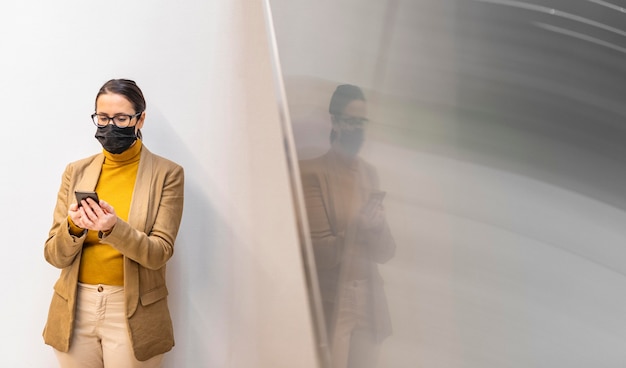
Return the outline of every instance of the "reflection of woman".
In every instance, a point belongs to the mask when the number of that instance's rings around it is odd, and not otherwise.
[[[339,85],[333,94],[329,108],[332,122],[331,149],[324,155],[314,159],[301,161],[300,168],[310,230],[327,330],[331,341],[332,368],[363,368],[376,366],[380,343],[391,333],[391,324],[378,265],[391,259],[395,253],[395,243],[389,229],[382,206],[382,198],[373,200],[380,193],[376,169],[358,156],[364,137],[367,120],[365,99],[359,87],[350,85]]]
[[[103,146],[103,152],[69,164],[64,171],[54,213],[54,219],[44,251],[45,259],[62,272],[54,287],[54,292],[44,333],[44,341],[53,347],[62,367],[160,367],[163,355],[174,346],[172,325],[167,304],[167,290],[165,282],[165,265],[171,256],[182,215],[184,174],[180,166],[152,153],[142,144],[140,128],[144,125],[146,104],[142,92],[132,80],[117,79],[106,82],[96,96],[96,111],[91,117],[97,126],[96,137]],[[76,203],[74,191],[97,191],[100,203],[90,199]]]

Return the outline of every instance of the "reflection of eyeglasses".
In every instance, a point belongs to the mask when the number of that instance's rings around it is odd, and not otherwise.
[[[128,127],[133,118],[135,118],[141,115],[141,112],[134,115],[122,114],[118,114],[113,117],[109,117],[108,115],[104,114],[99,114],[95,113],[91,115],[92,120],[95,125],[99,127],[103,127],[108,125],[112,121],[116,126],[121,128]]]
[[[338,115],[338,120],[343,122],[352,127],[361,127],[366,126],[369,122],[370,121],[366,118],[354,117],[348,116],[344,116]]]

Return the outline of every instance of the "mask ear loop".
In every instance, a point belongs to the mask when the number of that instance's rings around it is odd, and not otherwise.
[[[142,134],[140,129],[138,129],[136,135],[137,138],[141,140],[142,140]],[[141,116],[141,114],[142,114],[146,111],[143,112],[139,115]]]

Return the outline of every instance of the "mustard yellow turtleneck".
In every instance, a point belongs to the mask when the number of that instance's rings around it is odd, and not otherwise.
[[[142,144],[138,139],[133,146],[120,154],[113,154],[103,150],[105,158],[96,188],[99,198],[109,203],[114,209],[118,218],[127,222],[138,169]],[[79,282],[90,284],[124,285],[123,255],[110,245],[100,243],[98,232],[89,230],[83,246],[79,275]]]

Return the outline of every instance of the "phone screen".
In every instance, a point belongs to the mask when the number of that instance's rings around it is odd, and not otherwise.
[[[99,203],[99,198],[96,192],[90,191],[75,191],[76,198],[78,206],[80,207],[82,206],[81,201],[84,199],[91,198],[97,203]]]

